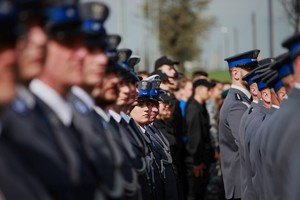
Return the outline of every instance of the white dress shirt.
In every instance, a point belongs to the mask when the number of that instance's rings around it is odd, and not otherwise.
[[[35,79],[30,83],[29,87],[32,92],[38,97],[47,105],[51,108],[64,125],[67,126],[71,125],[72,117],[72,110],[70,106],[67,101],[52,88],[40,80],[39,79]]]

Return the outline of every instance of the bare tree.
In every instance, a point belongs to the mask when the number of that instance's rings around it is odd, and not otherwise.
[[[199,60],[202,49],[201,43],[204,39],[210,28],[214,25],[215,19],[213,18],[208,18],[203,15],[203,11],[207,8],[208,5],[211,0],[159,0],[159,14],[157,15],[158,19],[159,39],[160,49],[162,53],[182,62],[184,61]],[[149,10],[145,6],[145,15],[150,15]],[[179,67],[181,71],[185,71],[183,65],[180,65]]]
[[[300,24],[300,0],[279,0],[281,4],[282,4],[285,11],[287,15],[288,20],[293,27],[295,32],[295,33],[299,32]]]

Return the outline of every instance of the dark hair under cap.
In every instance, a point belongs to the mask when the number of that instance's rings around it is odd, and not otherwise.
[[[194,82],[193,83],[193,89],[194,89],[199,86],[204,86],[208,88],[212,88],[213,86],[213,84],[206,79],[199,79]]]

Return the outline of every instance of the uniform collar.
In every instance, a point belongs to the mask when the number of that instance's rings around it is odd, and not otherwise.
[[[255,100],[251,101],[256,104],[258,104],[259,101]]]
[[[107,111],[109,112],[110,116],[114,118],[119,124],[120,122],[122,117],[121,116],[121,115],[112,110]]]
[[[231,87],[232,88],[239,90],[245,94],[248,98],[249,99],[251,99],[251,93],[246,89],[240,86],[239,86],[232,84]]]
[[[281,108],[280,107],[276,105],[272,105],[273,108],[277,109]]]
[[[101,108],[97,106],[94,107],[94,108],[97,113],[107,122],[109,122],[110,117],[109,113],[106,112]]]
[[[294,88],[295,88],[300,90],[300,83],[295,82],[297,83],[294,84]]]
[[[123,112],[122,110],[120,113],[120,114],[123,119],[129,124],[131,117]]]
[[[45,103],[52,109],[57,116],[63,123],[65,126],[69,126],[71,124],[72,118],[72,110],[70,106],[67,101],[63,98],[52,88],[39,79],[35,79],[30,83],[29,87],[32,92]]]
[[[92,109],[94,107],[95,103],[92,97],[85,91],[81,88],[77,86],[73,86],[71,89],[71,92],[81,99],[86,106],[90,109]]]
[[[140,128],[143,133],[147,132],[146,131],[143,127],[138,124],[137,124],[139,128]]]
[[[33,108],[35,105],[35,101],[34,97],[30,91],[23,85],[17,85],[17,92],[19,97],[24,101],[28,108],[33,109]]]

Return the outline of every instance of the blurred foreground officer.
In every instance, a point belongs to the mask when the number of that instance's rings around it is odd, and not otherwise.
[[[139,187],[137,177],[137,173],[134,164],[135,154],[127,136],[124,132],[122,132],[117,122],[114,118],[110,116],[109,112],[109,108],[115,104],[118,99],[119,91],[118,83],[122,80],[120,74],[125,73],[129,70],[127,64],[125,66],[123,62],[128,60],[132,52],[130,49],[125,49],[123,50],[118,50],[115,60],[111,60],[105,72],[105,76],[101,81],[95,88],[96,93],[94,93],[94,97],[96,102],[97,107],[95,109],[99,116],[99,122],[102,123],[107,130],[110,135],[118,146],[120,150],[122,159],[121,168],[122,174],[123,176],[122,185],[124,189],[124,199],[139,199]]]
[[[81,30],[81,22],[79,17],[79,13],[76,1],[46,1],[47,8],[46,12],[47,16],[46,27],[46,32],[48,37],[46,58],[43,70],[38,77],[31,82],[29,87],[36,97],[36,106],[38,107],[42,124],[47,126],[48,130],[42,137],[46,138],[50,146],[43,145],[53,152],[55,159],[51,158],[39,163],[47,165],[45,166],[39,166],[35,162],[36,170],[51,194],[56,199],[93,199],[96,186],[96,178],[93,172],[84,148],[83,142],[86,140],[86,135],[80,133],[74,126],[72,110],[66,99],[71,87],[82,82],[82,71],[84,59],[88,52],[84,45],[83,34]],[[50,172],[41,174],[46,169]],[[50,165],[50,161],[55,163]]]
[[[15,76],[14,72],[16,63],[15,51],[16,33],[16,24],[17,14],[15,5],[8,1],[0,1],[0,27],[6,27],[0,30],[0,61],[1,59],[0,68],[0,177],[1,175],[0,184],[0,199],[3,200],[26,199],[35,200],[43,199],[47,200],[50,199],[47,193],[37,178],[19,156],[20,152],[17,152],[13,145],[11,145],[2,137],[10,133],[6,131],[6,110],[9,109],[8,104],[12,101],[16,94],[16,89]]]
[[[92,96],[92,91],[97,85],[101,83],[107,69],[108,58],[105,52],[107,48],[115,48],[121,42],[121,37],[116,35],[108,35],[104,27],[104,23],[108,15],[108,8],[105,4],[90,1],[86,3],[80,3],[80,12],[83,23],[83,30],[85,34],[84,42],[89,51],[88,55],[84,59],[82,73],[83,71],[83,81],[77,86],[73,86],[71,92],[68,96],[68,99],[71,103],[74,116],[74,125],[79,132],[87,137],[83,137],[84,148],[87,154],[90,164],[95,172],[95,176],[99,182],[97,186],[97,199],[104,195],[107,198],[120,198],[123,194],[122,177],[120,169],[122,159],[121,156],[121,152],[110,134],[108,134],[106,129],[99,121],[97,113],[94,111],[95,101]]]
[[[247,147],[249,149],[248,153],[248,157],[250,162],[248,166],[248,174],[252,181],[253,191],[255,195],[255,199],[263,199],[264,185],[262,180],[263,172],[262,173],[263,168],[261,163],[264,162],[261,155],[260,150],[262,134],[260,130],[263,125],[267,122],[269,118],[278,108],[275,108],[275,103],[278,107],[279,104],[275,92],[272,92],[272,88],[271,84],[268,84],[268,79],[273,78],[273,77],[269,75],[275,72],[268,67],[263,73],[259,74],[255,79],[259,80],[258,81],[258,87],[262,94],[262,98],[261,99],[263,103],[263,107],[260,108],[258,113],[256,113],[256,117],[251,121],[246,129],[245,134],[246,135],[250,136],[248,141]]]
[[[189,191],[188,196],[188,200],[197,200],[204,199],[206,190],[209,180],[209,172],[210,164],[212,160],[214,155],[210,140],[209,123],[209,115],[206,109],[205,103],[210,97],[210,90],[213,86],[210,82],[205,79],[197,79],[193,84],[193,90],[192,97],[188,100],[186,108],[186,112],[185,121],[187,129],[188,140],[187,141],[186,147],[188,154],[186,159],[188,184]]]
[[[278,142],[277,149],[275,156],[274,165],[273,164],[274,170],[273,193],[274,196],[267,196],[268,199],[288,199],[295,200],[300,198],[299,185],[299,173],[300,161],[298,158],[300,142],[299,133],[299,123],[300,111],[299,107],[300,89],[300,34],[296,34],[283,42],[282,46],[288,48],[293,66],[295,82],[294,86],[290,92],[287,100],[282,105],[276,115],[272,120],[272,126],[269,127],[267,131],[269,131],[276,136],[278,141],[271,141],[274,142]]]
[[[224,102],[220,111],[219,134],[222,172],[225,190],[226,199],[241,199],[241,178],[240,173],[239,136],[239,131],[240,121],[243,114],[250,105],[251,101],[251,95],[248,89],[247,83],[243,82],[242,77],[246,75],[250,70],[257,66],[257,57],[260,51],[258,50],[254,50],[233,56],[225,59],[228,63],[232,81],[232,85]]]
[[[267,196],[271,196],[274,194],[273,187],[273,180],[274,159],[275,159],[278,147],[277,145],[280,140],[278,137],[281,137],[281,134],[274,135],[273,132],[266,131],[269,127],[273,126],[273,118],[276,118],[277,113],[280,109],[281,104],[285,103],[288,97],[285,97],[281,102],[278,94],[284,93],[282,92],[285,91],[285,87],[283,86],[282,81],[279,77],[279,71],[283,72],[285,73],[280,73],[282,77],[288,76],[293,77],[292,71],[293,73],[292,67],[290,61],[290,56],[288,52],[275,58],[276,61],[270,65],[271,69],[275,70],[275,73],[269,73],[269,78],[266,82],[266,84],[273,88],[275,92],[272,95],[272,106],[265,118],[262,124],[257,131],[257,138],[255,141],[256,145],[258,145],[257,150],[256,169],[259,169],[258,174],[260,177],[262,184],[260,188],[259,199],[267,199]],[[286,96],[288,95],[281,95]]]

